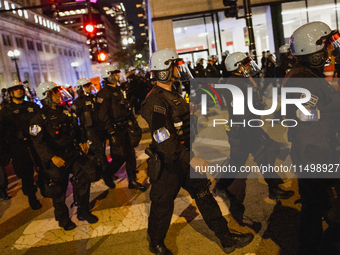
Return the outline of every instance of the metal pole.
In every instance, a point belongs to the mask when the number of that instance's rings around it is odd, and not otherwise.
[[[223,53],[222,44],[221,35],[220,30],[221,32],[219,22],[219,17],[217,12],[215,12],[218,29],[219,43],[221,55],[221,58]]]
[[[250,0],[243,0],[246,23],[248,29],[249,39],[249,52],[251,56],[253,53],[253,58],[257,63],[257,58],[255,40],[254,33],[253,29],[252,16]]]
[[[17,58],[14,58],[12,59],[15,63],[16,70],[19,82],[21,82],[21,80],[19,70],[17,63]]]

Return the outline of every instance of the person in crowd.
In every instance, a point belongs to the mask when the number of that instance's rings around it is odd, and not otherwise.
[[[152,90],[142,104],[142,116],[148,123],[152,137],[152,151],[157,154],[162,163],[158,169],[149,164],[148,173],[150,177],[151,187],[150,195],[151,205],[148,226],[148,230],[149,250],[155,254],[172,254],[170,250],[164,245],[164,240],[169,227],[174,207],[174,201],[181,187],[187,190],[196,203],[204,219],[208,226],[220,240],[222,244],[224,252],[229,253],[233,252],[237,248],[241,248],[249,244],[253,239],[253,234],[249,233],[247,234],[233,233],[228,229],[228,223],[222,215],[218,205],[209,190],[210,181],[206,178],[196,179],[190,178],[190,164],[192,168],[198,165],[207,165],[208,163],[204,160],[195,156],[190,149],[190,113],[188,103],[177,93],[172,88],[172,83],[179,78],[179,69],[182,62],[175,51],[170,49],[163,49],[152,54],[151,61],[151,70],[157,82],[156,86]],[[185,65],[180,71],[183,72]]]
[[[290,127],[288,133],[288,139],[291,144],[291,149],[290,153],[293,164],[305,168],[315,164],[330,165],[339,163],[339,154],[337,150],[339,133],[340,93],[334,90],[324,78],[324,66],[328,61],[330,55],[339,56],[339,34],[337,30],[331,30],[329,26],[321,21],[306,23],[294,31],[290,40],[290,49],[297,62],[290,72],[286,74],[282,87],[298,87],[307,89],[311,94],[310,100],[303,104],[312,115],[306,116],[294,105],[287,105],[287,112],[286,119],[293,119],[298,123],[296,127]],[[339,246],[334,245],[340,241],[339,206],[338,198],[340,191],[339,179],[312,178],[311,173],[304,174],[300,172],[298,180],[302,206],[300,215],[299,232],[299,255],[329,255],[340,254]],[[287,97],[297,99],[305,96],[300,93],[288,93]],[[328,227],[323,234],[323,219],[327,222]]]
[[[138,182],[137,183],[136,170],[136,158],[133,144],[137,139],[137,146],[141,137],[137,137],[139,132],[141,136],[141,130],[138,130],[138,124],[134,115],[131,110],[131,106],[125,95],[122,92],[119,85],[119,77],[120,70],[112,65],[108,65],[101,68],[102,75],[107,85],[97,93],[97,102],[99,105],[98,118],[103,123],[103,127],[110,138],[110,154],[112,159],[113,169],[113,174],[115,174],[126,161],[126,170],[129,182],[128,189],[136,189],[141,191],[145,191],[147,187]],[[134,129],[137,133],[133,133]]]
[[[72,112],[74,112],[79,121],[82,133],[90,142],[90,150],[95,156],[98,160],[100,165],[97,169],[101,169],[97,175],[103,175],[103,179],[106,185],[111,188],[115,188],[115,184],[113,181],[113,176],[109,173],[113,171],[107,170],[110,166],[105,153],[106,138],[105,131],[101,129],[98,120],[96,97],[93,93],[97,93],[95,86],[86,78],[81,78],[77,80],[76,91],[78,95],[77,99],[75,99],[72,105]]]
[[[76,118],[64,107],[59,105],[73,99],[65,89],[53,82],[48,81],[39,85],[36,91],[38,97],[44,106],[31,120],[29,128],[30,135],[34,145],[41,159],[43,167],[42,178],[40,187],[42,195],[52,198],[54,210],[55,218],[58,222],[60,227],[67,231],[74,229],[76,227],[75,223],[71,221],[68,208],[65,203],[67,187],[69,180],[69,173],[73,174],[71,181],[73,188],[73,196],[75,203],[78,207],[77,212],[77,218],[81,221],[86,221],[92,224],[97,222],[98,218],[90,212],[89,203],[91,182],[95,180],[95,162],[87,157],[89,147],[81,133],[76,122]]]
[[[37,188],[34,179],[34,172],[41,169],[41,162],[39,157],[36,152],[29,134],[29,128],[31,119],[39,109],[38,105],[32,102],[24,101],[25,93],[25,86],[17,80],[16,80],[8,84],[8,93],[10,97],[10,101],[0,112],[0,120],[1,126],[0,137],[2,137],[8,146],[9,156],[12,160],[12,164],[16,175],[22,182],[22,190],[24,195],[28,197],[28,201],[31,209],[36,210],[40,209],[42,206],[36,196]]]
[[[261,119],[261,117],[253,114],[249,110],[246,103],[244,104],[245,115],[233,115],[233,97],[230,91],[225,89],[218,89],[221,95],[225,97],[230,120],[239,124],[235,124],[227,128],[228,137],[230,146],[230,160],[229,164],[239,169],[244,166],[248,158],[249,154],[252,154],[257,165],[275,165],[275,161],[280,152],[280,148],[278,143],[269,137],[269,135],[260,127],[255,128],[243,125],[243,121],[247,122],[252,119]],[[261,71],[256,63],[242,52],[236,52],[229,55],[226,61],[226,66],[228,71],[232,72],[232,76],[228,79],[227,83],[234,85],[241,89],[244,95],[247,95],[247,91],[248,87],[253,87],[253,103],[255,108],[258,109],[264,108],[259,89],[255,87],[250,78],[253,73]],[[283,182],[276,173],[268,173],[263,176],[268,185],[269,193],[269,198],[274,199],[288,199],[295,193],[292,191],[285,191],[278,186]],[[215,187],[225,191],[229,197],[233,196],[228,189],[235,179],[235,176],[229,175],[223,175]]]

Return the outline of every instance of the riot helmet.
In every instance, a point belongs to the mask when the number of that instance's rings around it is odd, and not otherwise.
[[[92,93],[90,92],[97,93],[97,90],[95,86],[86,78],[81,78],[77,80],[76,84],[76,88],[78,95],[82,93],[83,93],[87,96],[88,96]]]
[[[292,53],[295,57],[297,62],[306,64],[314,68],[322,68],[329,60],[328,50],[327,47],[332,44],[335,50],[331,53],[335,55],[339,55],[340,51],[340,35],[337,30],[331,30],[328,25],[319,21],[308,23],[300,27],[294,31],[290,39],[290,48]]]
[[[42,83],[37,87],[36,92],[37,96],[42,103],[49,105],[53,104],[58,105],[72,100],[73,99],[71,95],[63,88],[55,83],[51,81],[47,81]]]
[[[110,84],[114,84],[119,82],[119,78],[117,78],[116,74],[120,73],[120,70],[115,66],[111,65],[107,65],[103,67],[102,66],[101,71],[102,77]]]
[[[156,80],[162,83],[166,83],[172,79],[177,80],[183,81],[187,81],[193,78],[193,77],[183,59],[179,58],[178,54],[174,50],[170,49],[165,49],[154,52],[151,58],[151,70],[153,73]]]
[[[254,75],[260,71],[260,69],[256,63],[251,57],[247,57],[245,53],[240,52],[236,52],[231,54],[226,58],[225,63],[226,69],[231,72],[238,73],[242,74],[244,77],[248,77]]]
[[[24,85],[20,82],[17,80],[15,80],[11,82],[7,85],[8,96],[9,94],[10,98],[14,98],[18,100],[23,100],[25,97],[26,93],[26,89]],[[17,91],[22,91],[20,92],[15,92]]]

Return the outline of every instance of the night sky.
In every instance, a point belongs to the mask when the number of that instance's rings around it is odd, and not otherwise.
[[[112,4],[116,4],[123,3],[125,7],[127,16],[128,22],[132,22],[134,27],[134,35],[135,35],[137,39],[143,31],[144,33],[144,29],[143,27],[139,27],[139,25],[141,18],[137,17],[138,13],[142,13],[144,9],[140,8],[136,8],[136,4],[139,4],[143,1],[139,0],[97,0],[97,3],[102,6],[106,6],[110,7]]]

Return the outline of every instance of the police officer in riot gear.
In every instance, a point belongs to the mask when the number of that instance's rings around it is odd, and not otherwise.
[[[99,162],[102,170],[103,178],[106,185],[111,188],[115,188],[115,184],[108,168],[110,165],[106,157],[105,152],[105,148],[104,144],[106,140],[105,131],[100,129],[100,127],[98,123],[98,119],[96,103],[96,98],[92,92],[97,93],[95,86],[86,78],[79,78],[76,83],[76,89],[78,96],[74,101],[72,105],[72,110],[79,119],[81,130],[84,136],[89,140],[90,144],[90,151],[95,155]]]
[[[278,73],[277,77],[282,78],[294,67],[295,62],[293,58],[291,53],[290,46],[288,45],[283,45],[279,48],[280,56],[280,60],[278,64]]]
[[[66,102],[72,98],[69,93],[53,82],[48,81],[39,85],[36,91],[39,99],[43,103],[43,108],[35,115],[30,124],[29,131],[35,147],[41,159],[44,169],[43,176],[45,182],[41,185],[42,193],[47,197],[51,197],[53,202],[55,218],[59,223],[59,226],[67,230],[73,230],[76,226],[70,219],[68,208],[65,203],[66,193],[68,184],[69,174],[73,174],[71,181],[73,188],[73,194],[75,202],[78,206],[77,215],[78,220],[82,221],[86,220],[90,223],[98,222],[98,218],[90,212],[89,207],[90,185],[95,178],[95,164],[85,155],[88,151],[88,146],[85,142],[85,138],[81,138],[81,133],[77,126],[76,120],[66,108],[60,106],[61,103]]]
[[[194,71],[194,77],[197,78],[205,78],[206,76],[206,72],[203,65],[204,63],[204,58],[199,58],[198,60],[197,58],[196,65]]]
[[[9,148],[9,155],[11,159],[16,176],[22,180],[22,193],[28,197],[30,207],[34,210],[40,209],[42,207],[35,194],[37,192],[37,188],[34,182],[34,167],[41,167],[40,160],[34,148],[28,131],[29,131],[30,120],[39,109],[38,105],[32,102],[24,101],[25,93],[25,87],[17,80],[8,84],[8,91],[11,101],[1,110],[0,114],[1,132],[0,136],[6,141]]]
[[[214,60],[218,57],[214,55],[210,55],[208,59],[208,64],[206,68],[206,77],[209,78],[220,78],[221,76],[219,71],[216,67],[215,63],[218,61]]]
[[[339,118],[339,109],[340,99],[339,95],[326,81],[323,74],[324,66],[329,60],[330,53],[339,54],[339,34],[336,30],[332,31],[327,24],[320,22],[311,22],[300,27],[293,32],[290,41],[290,48],[295,58],[297,63],[287,75],[283,83],[283,87],[298,87],[307,89],[311,94],[311,99],[304,105],[311,114],[307,119],[295,105],[288,105],[286,118],[296,120],[299,125],[288,130],[288,139],[292,144],[290,155],[294,165],[301,165],[304,169],[312,164],[339,164],[339,155],[336,148],[339,127],[336,122]],[[339,202],[331,203],[339,197],[339,181],[332,179],[307,179],[311,177],[304,175],[298,180],[302,206],[300,215],[299,244],[299,255],[340,254],[340,249],[335,247],[334,242],[339,242],[340,230],[339,215],[333,212],[339,212]],[[299,93],[291,93],[286,97],[293,98],[300,98],[304,96]],[[323,217],[329,226],[323,234],[322,221]],[[300,78],[310,78],[306,83]]]
[[[276,158],[279,154],[280,148],[277,142],[270,138],[266,132],[260,127],[252,127],[241,125],[242,121],[246,123],[252,119],[262,119],[250,112],[246,104],[247,100],[245,100],[245,115],[233,115],[233,99],[230,90],[220,90],[220,93],[225,97],[229,115],[229,119],[240,124],[234,124],[230,127],[226,127],[230,145],[230,165],[234,166],[238,169],[245,164],[250,153],[254,156],[254,161],[259,165],[269,165],[274,166]],[[236,52],[229,55],[226,61],[227,70],[233,72],[232,76],[228,79],[227,83],[232,84],[241,89],[244,95],[247,95],[247,87],[253,87],[253,99],[255,109],[262,109],[262,100],[259,89],[255,87],[251,77],[252,74],[260,70],[257,65],[252,59],[241,52]],[[283,182],[276,173],[268,173],[264,175],[265,180],[268,184],[269,192],[269,198],[274,199],[288,199],[295,193],[292,191],[283,191],[278,185]],[[231,195],[228,188],[235,179],[227,176],[222,176],[215,188],[224,190],[229,195]]]
[[[190,116],[189,105],[179,94],[172,90],[172,83],[186,70],[184,62],[179,58],[176,52],[170,49],[156,51],[152,56],[151,61],[151,69],[157,82],[157,84],[142,103],[142,117],[148,122],[152,137],[152,147],[154,152],[161,160],[161,166],[158,177],[151,177],[155,169],[149,164],[148,174],[152,185],[150,193],[151,205],[148,227],[149,248],[152,253],[157,254],[167,254],[172,253],[164,246],[164,240],[169,227],[174,207],[174,201],[181,187],[187,190],[195,201],[205,221],[210,229],[215,232],[216,236],[219,238],[226,253],[230,253],[237,248],[242,248],[251,242],[253,238],[253,234],[239,234],[231,233],[228,228],[228,223],[222,215],[218,205],[209,190],[210,181],[204,178],[200,179],[190,179],[190,166],[201,165],[208,165],[205,160],[195,157],[192,151],[190,153]]]
[[[101,89],[97,95],[97,102],[99,105],[99,111],[98,113],[99,119],[103,124],[108,136],[110,137],[110,154],[112,159],[113,171],[111,175],[117,172],[125,161],[126,163],[126,170],[129,181],[128,189],[135,189],[145,191],[147,188],[136,180],[136,163],[135,152],[133,146],[134,141],[131,137],[131,131],[134,127],[138,127],[138,124],[131,110],[131,107],[126,97],[126,94],[123,94],[119,86],[120,70],[111,65],[109,65],[102,68],[102,76],[106,82],[106,86],[102,89]]]

